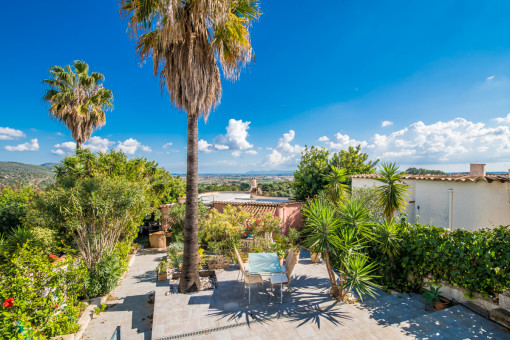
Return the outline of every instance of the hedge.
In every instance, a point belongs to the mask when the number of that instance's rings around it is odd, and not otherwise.
[[[424,278],[430,275],[435,279],[445,281],[455,286],[464,288],[471,292],[477,292],[486,297],[494,296],[510,288],[510,230],[509,226],[502,226],[491,229],[482,229],[475,231],[459,229],[451,232],[443,228],[426,225],[410,225],[403,222],[398,231],[401,245],[399,254],[391,258],[381,253],[377,243],[372,243],[369,252],[371,257],[379,263],[378,275],[380,275],[379,282],[382,286],[403,291],[415,291],[421,289],[424,282]]]

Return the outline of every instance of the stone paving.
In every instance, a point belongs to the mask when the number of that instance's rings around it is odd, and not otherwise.
[[[114,307],[109,308],[90,323],[82,339],[97,340],[110,339],[117,326],[121,326],[121,333],[122,339],[151,339],[153,304],[149,303],[149,295],[155,291],[157,276],[155,272],[158,263],[163,260],[166,253],[164,251],[146,250],[137,253],[135,260],[126,277],[122,279],[121,284],[116,287],[112,293],[112,297],[117,298],[111,301],[108,301],[108,305]]]
[[[280,292],[278,287],[271,291],[267,282],[264,287],[252,289],[252,303],[248,306],[248,297],[242,282],[238,280],[238,267],[232,265],[230,269],[216,271],[219,283],[217,289],[186,295],[169,293],[169,282],[158,282],[155,300],[152,339],[170,339],[175,338],[200,339],[340,339],[510,339],[510,333],[502,327],[460,306],[451,307],[440,312],[432,313],[426,312],[420,295],[408,294],[390,295],[383,292],[375,299],[371,299],[362,303],[350,304],[336,303],[328,295],[329,283],[324,263],[315,264],[303,257],[295,267],[290,289],[284,288],[283,304],[279,304]]]

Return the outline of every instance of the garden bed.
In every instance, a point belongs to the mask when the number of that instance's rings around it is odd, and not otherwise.
[[[200,290],[205,290],[216,289],[218,284],[217,278],[216,274],[214,270],[200,270],[199,273],[202,289]],[[180,272],[172,273],[170,281],[169,279],[170,287],[170,292],[177,294],[178,292],[179,281],[181,274]]]

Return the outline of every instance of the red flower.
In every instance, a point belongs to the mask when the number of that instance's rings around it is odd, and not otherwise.
[[[58,309],[59,307],[59,305],[55,305],[55,309]]]
[[[3,304],[3,306],[7,308],[11,308],[13,305],[13,298],[8,298],[10,299],[6,299]]]
[[[57,255],[51,254],[48,256],[53,259],[57,259],[59,257],[55,256]]]

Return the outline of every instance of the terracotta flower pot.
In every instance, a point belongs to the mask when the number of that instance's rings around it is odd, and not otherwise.
[[[159,281],[163,281],[167,280],[167,272],[164,273],[158,272],[157,280]]]
[[[312,253],[311,256],[311,261],[314,263],[319,263],[321,261],[320,256],[320,254],[314,253]]]
[[[283,265],[284,259],[282,256],[280,259],[279,257],[279,261],[280,265]]]
[[[445,309],[449,302],[450,301],[442,297],[440,297],[440,300],[442,301],[436,301],[434,304],[434,308],[433,306],[434,311],[439,311]]]

